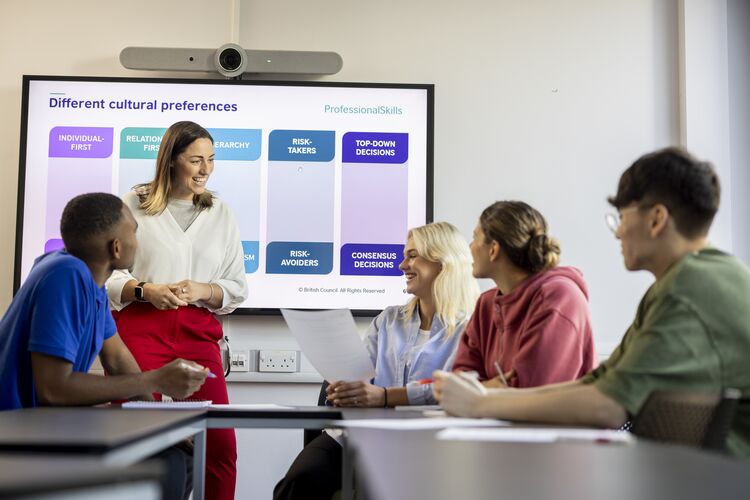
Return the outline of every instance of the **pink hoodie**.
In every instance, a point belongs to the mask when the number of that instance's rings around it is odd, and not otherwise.
[[[497,288],[490,289],[481,295],[459,344],[453,369],[478,372],[481,381],[497,376],[496,360],[504,372],[515,370],[515,376],[508,381],[511,387],[529,387],[574,380],[584,375],[596,366],[596,361],[588,302],[587,287],[579,270],[572,267],[556,267],[530,277],[508,295],[501,295]]]

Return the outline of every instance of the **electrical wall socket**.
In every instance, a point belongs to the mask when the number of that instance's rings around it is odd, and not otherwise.
[[[249,357],[247,351],[240,351],[238,352],[233,352],[231,358],[231,371],[238,372],[249,372]]]
[[[289,373],[298,371],[299,361],[299,351],[289,350],[260,350],[258,353],[258,372],[280,372]]]

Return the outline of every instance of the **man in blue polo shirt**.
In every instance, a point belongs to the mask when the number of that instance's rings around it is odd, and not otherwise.
[[[132,267],[137,244],[136,235],[137,224],[129,210],[118,197],[103,193],[80,195],[69,202],[62,213],[61,232],[66,250],[48,253],[37,259],[28,277],[16,295],[0,323],[0,410],[47,405],[90,405],[133,397],[150,398],[152,393],[162,393],[181,399],[195,392],[205,381],[207,370],[191,361],[176,360],[157,370],[142,373],[131,354],[120,339],[110,313],[104,283],[114,269]],[[103,377],[87,373],[98,354],[109,377]]]

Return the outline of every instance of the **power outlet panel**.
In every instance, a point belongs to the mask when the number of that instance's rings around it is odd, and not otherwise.
[[[248,372],[250,368],[249,365],[249,357],[247,352],[240,351],[238,352],[233,352],[231,358],[231,371],[238,372]]]
[[[292,373],[298,371],[299,361],[299,351],[289,350],[260,350],[258,353],[258,371],[263,372]]]

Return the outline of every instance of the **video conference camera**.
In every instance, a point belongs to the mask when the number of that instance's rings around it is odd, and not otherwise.
[[[217,72],[227,78],[238,78],[244,73],[267,73],[290,74],[328,75],[337,73],[344,65],[340,54],[333,52],[256,50],[247,50],[234,43],[227,43],[216,49],[201,49],[142,47],[125,47],[120,54],[120,62],[125,68],[139,70],[178,71]]]

